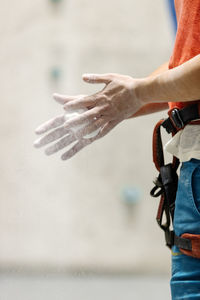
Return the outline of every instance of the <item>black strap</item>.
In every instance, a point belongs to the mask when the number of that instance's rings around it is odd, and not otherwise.
[[[174,233],[174,245],[175,245],[179,248],[186,250],[192,251],[192,245],[191,240],[177,236]]]
[[[195,120],[200,118],[198,108],[198,104],[192,104],[194,105],[190,105],[180,110],[179,109],[179,114],[184,124],[184,125],[193,120]]]
[[[200,106],[197,104],[194,104],[187,106],[180,110],[176,108],[171,111],[170,116],[170,117],[165,120],[162,124],[162,125],[166,130],[169,133],[176,133],[177,131],[177,129],[181,129],[182,128],[187,124],[192,121],[200,119],[199,111],[198,107]]]
[[[167,230],[166,229],[165,234],[166,245],[170,248],[174,245],[178,247],[179,248],[186,250],[192,251],[192,244],[191,240],[177,236],[178,235],[175,235],[174,231]]]
[[[176,133],[177,131],[177,130],[174,126],[170,118],[168,118],[162,123],[162,127],[164,127],[168,134],[169,133]]]
[[[174,244],[174,231],[170,231],[168,228],[165,232],[165,238],[166,246],[167,246],[171,249]]]

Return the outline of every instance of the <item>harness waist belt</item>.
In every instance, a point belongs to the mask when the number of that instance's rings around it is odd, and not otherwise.
[[[180,130],[184,128],[184,126],[191,122],[191,121],[198,120],[200,119],[200,106],[197,102],[196,104],[193,104],[182,109],[175,108],[173,109],[168,112],[169,116],[162,124],[162,125],[166,130],[169,133],[175,133]]]

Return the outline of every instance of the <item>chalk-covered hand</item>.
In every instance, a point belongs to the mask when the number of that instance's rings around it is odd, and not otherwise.
[[[104,83],[105,87],[98,93],[88,96],[79,95],[77,96],[67,96],[55,94],[54,97],[56,101],[63,105],[65,113],[43,124],[35,130],[37,134],[46,134],[40,138],[33,144],[38,148],[53,142],[58,141],[49,147],[44,151],[48,156],[68,146],[72,145],[70,149],[60,157],[64,160],[69,159],[86,146],[90,144],[94,141],[104,136],[123,120],[128,118],[139,110],[143,105],[142,101],[136,96],[136,89],[139,79],[134,79],[129,76],[121,75],[112,73],[100,75],[96,74],[87,74],[83,75],[83,80],[89,83]],[[71,112],[82,112],[78,114],[69,117]]]

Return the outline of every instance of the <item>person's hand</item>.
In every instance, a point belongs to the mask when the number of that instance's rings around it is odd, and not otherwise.
[[[83,75],[83,80],[89,83],[103,83],[107,85],[99,92],[93,95],[87,96],[80,95],[74,96],[54,95],[55,100],[61,104],[62,104],[66,114],[75,111],[83,110],[84,112],[71,119],[67,119],[65,113],[43,124],[35,130],[37,134],[47,134],[37,140],[34,144],[37,148],[41,147],[57,140],[57,142],[46,149],[45,154],[50,155],[70,145],[72,147],[60,157],[64,160],[69,159],[86,146],[98,139],[104,136],[123,120],[128,118],[139,110],[143,105],[142,101],[136,96],[136,89],[137,85],[140,80],[127,76],[116,74],[106,74],[102,75],[88,74]],[[97,130],[99,128],[99,133],[95,136],[88,138],[88,135]],[[46,133],[51,130],[53,130],[49,133]]]

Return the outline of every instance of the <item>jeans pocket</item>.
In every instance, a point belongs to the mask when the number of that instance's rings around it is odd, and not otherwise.
[[[197,166],[194,170],[191,177],[191,189],[193,204],[195,209],[198,213],[200,216],[200,165],[197,165]]]
[[[188,162],[183,165],[181,170],[175,204],[174,224],[174,228],[176,235],[180,235],[184,233],[196,233],[200,234],[200,165],[192,162]]]

